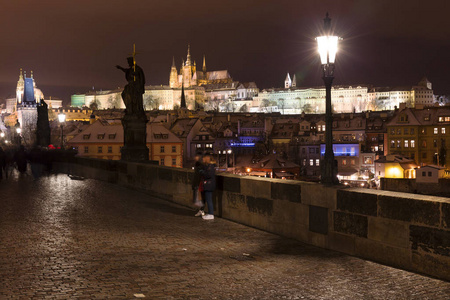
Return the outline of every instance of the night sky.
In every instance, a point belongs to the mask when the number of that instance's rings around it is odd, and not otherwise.
[[[0,8],[0,58],[0,99],[14,93],[20,67],[27,71],[33,70],[37,84],[47,96],[57,96],[69,103],[71,94],[85,92],[91,89],[110,89],[125,85],[123,73],[113,67],[117,64],[126,65],[126,58],[136,42],[138,52],[137,61],[144,69],[148,84],[167,84],[173,55],[178,68],[186,53],[187,44],[191,44],[191,54],[201,68],[202,54],[206,54],[208,70],[228,69],[234,79],[242,82],[255,81],[260,88],[281,87],[287,72],[296,73],[299,86],[314,86],[322,84],[314,38],[322,27],[322,20],[328,10],[336,30],[344,40],[337,58],[336,84],[370,83],[379,86],[414,85],[425,75],[432,83],[436,94],[450,93],[450,1],[382,0],[372,1],[302,0],[235,0],[217,1],[183,0],[137,1],[123,0],[31,1],[2,1]]]

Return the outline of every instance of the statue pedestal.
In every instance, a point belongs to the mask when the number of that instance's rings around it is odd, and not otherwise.
[[[121,151],[121,159],[125,161],[149,161],[149,150],[146,144],[146,125],[148,121],[144,113],[140,116],[134,115],[125,115],[122,120],[122,124],[124,129],[124,145]]]

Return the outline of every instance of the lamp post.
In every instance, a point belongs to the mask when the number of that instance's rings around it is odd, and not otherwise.
[[[58,114],[58,119],[60,124],[61,132],[61,149],[64,149],[64,137],[63,128],[66,117],[66,115],[61,111],[62,112]]]
[[[22,129],[20,128],[20,124],[18,121],[15,126],[17,135],[17,142],[20,147],[21,144],[21,135]]]
[[[321,165],[322,172],[321,173],[321,182],[328,185],[337,184],[339,183],[337,176],[337,172],[334,159],[333,146],[332,125],[333,121],[331,99],[331,88],[334,77],[335,61],[338,45],[339,37],[332,34],[331,27],[331,19],[329,18],[327,13],[324,22],[324,34],[316,38],[318,46],[318,51],[320,55],[321,63],[323,74],[323,79],[326,90],[326,111],[325,120],[326,124],[325,139],[326,145],[324,159]]]

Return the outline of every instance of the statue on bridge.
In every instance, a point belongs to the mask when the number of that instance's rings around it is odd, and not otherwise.
[[[143,95],[145,92],[145,76],[142,68],[137,65],[135,58],[136,53],[137,52],[133,51],[133,56],[127,58],[129,68],[124,68],[118,65],[115,67],[121,70],[125,73],[125,77],[128,83],[125,87],[121,95],[123,100],[126,107],[126,114],[131,115],[144,114],[143,103]]]
[[[145,92],[145,76],[143,70],[136,63],[135,55],[136,57],[135,45],[133,45],[133,50],[132,57],[127,58],[129,68],[124,68],[118,65],[116,67],[124,72],[127,83],[122,93],[122,98],[126,107],[124,116],[122,119],[122,123],[124,131],[124,145],[121,151],[121,159],[128,161],[145,161],[149,159],[149,150],[146,145],[146,124],[148,120],[145,114],[143,103],[143,95]]]

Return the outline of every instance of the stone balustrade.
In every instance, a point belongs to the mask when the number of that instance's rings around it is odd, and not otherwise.
[[[446,198],[404,193],[340,187],[326,187],[316,183],[251,177],[228,174],[217,174],[217,188],[214,198],[215,211],[218,216],[243,224],[291,238],[320,247],[334,250],[377,262],[445,279],[450,281],[450,199]],[[72,174],[114,183],[143,191],[182,205],[192,206],[191,179],[194,171],[186,169],[163,167],[150,163],[134,163],[80,158],[76,157],[64,162],[55,163],[55,169]]]

